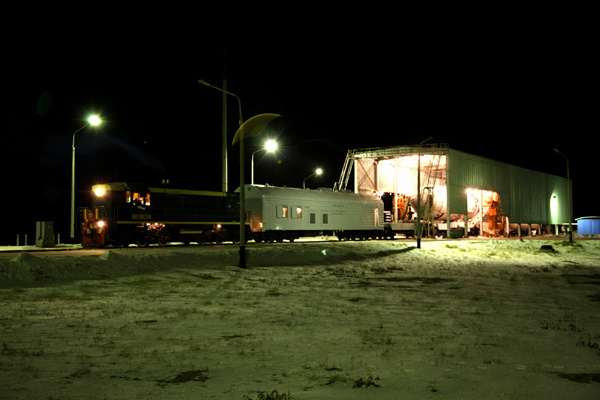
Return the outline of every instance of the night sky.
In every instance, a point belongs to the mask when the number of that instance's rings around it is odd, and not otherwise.
[[[11,217],[5,226],[10,243],[18,232],[34,234],[36,220],[54,220],[57,231],[68,237],[71,171],[71,143],[73,132],[85,125],[87,116],[96,112],[104,122],[100,127],[82,129],[76,136],[76,206],[89,205],[91,185],[113,181],[130,181],[157,184],[168,178],[172,187],[221,190],[221,92],[198,83],[198,78],[220,87],[225,73],[229,91],[240,96],[244,120],[261,113],[282,114],[272,133],[280,144],[277,154],[256,153],[255,182],[296,187],[319,166],[325,175],[307,180],[307,187],[331,187],[337,181],[348,149],[398,145],[414,145],[433,135],[432,143],[448,143],[452,148],[547,173],[566,176],[566,161],[552,150],[556,147],[569,158],[574,188],[574,217],[599,214],[589,197],[598,146],[598,128],[592,121],[597,85],[586,23],[565,25],[544,18],[472,19],[466,17],[441,24],[423,17],[418,23],[402,18],[367,29],[351,22],[318,33],[309,21],[293,29],[283,20],[265,35],[253,34],[252,29],[240,29],[240,33],[201,30],[186,24],[140,24],[122,29],[124,20],[108,29],[71,29],[48,23],[28,29],[37,33],[7,46],[9,72],[5,74],[5,121],[2,138],[3,208]],[[229,191],[239,187],[239,148],[229,147]],[[238,124],[238,105],[234,97],[228,97],[228,127],[230,144]],[[247,144],[247,183],[250,175],[250,154],[261,147],[261,140]]]

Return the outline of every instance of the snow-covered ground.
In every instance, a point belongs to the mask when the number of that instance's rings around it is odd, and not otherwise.
[[[248,269],[237,268],[237,247],[178,248],[158,251],[111,250],[84,257],[41,257],[35,253],[14,253],[14,258],[0,261],[0,399],[259,399],[332,399],[600,399],[600,239],[576,240],[574,245],[562,239],[456,240],[423,241],[421,250],[411,241],[345,242],[315,242],[249,247]]]

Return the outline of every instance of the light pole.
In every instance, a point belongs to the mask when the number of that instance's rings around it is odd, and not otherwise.
[[[75,137],[76,133],[89,126],[94,126],[99,125],[101,121],[99,117],[94,115],[88,118],[88,123],[83,126],[77,130],[73,133],[72,142],[72,171],[71,194],[71,215],[70,234],[71,244],[74,244],[75,230]]]
[[[251,185],[254,185],[254,156],[257,152],[266,150],[267,152],[271,152],[276,150],[277,146],[277,143],[273,140],[269,140],[265,143],[265,147],[256,151],[252,153],[251,160]]]
[[[421,149],[421,145],[426,142],[433,138],[430,136],[418,145],[418,157],[417,180],[417,189],[418,193],[417,198],[417,248],[421,248],[421,238],[422,234],[421,227],[421,213],[422,205],[421,201],[420,169]],[[447,229],[451,229],[449,225]]]
[[[312,174],[305,178],[304,177],[303,184],[303,189],[306,189],[305,185],[305,181],[309,178],[313,176],[322,174],[322,168],[321,170],[320,168],[316,170],[315,173]]]
[[[567,190],[568,212],[569,234],[569,240],[572,244],[573,241],[572,228],[571,218],[572,220],[572,206],[571,199],[570,178],[569,165],[569,161],[557,148],[553,149],[566,160],[567,164]]]
[[[246,241],[245,228],[245,187],[244,176],[245,172],[244,165],[244,136],[242,131],[240,142],[240,230],[239,235],[240,251],[239,268],[246,268],[245,241]],[[239,126],[241,127],[243,123],[242,111],[240,98],[236,95],[232,93],[212,85],[203,80],[198,80],[198,82],[202,84],[232,96],[238,100],[239,116]]]

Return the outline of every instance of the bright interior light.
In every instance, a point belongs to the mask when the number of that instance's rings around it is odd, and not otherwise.
[[[101,121],[99,117],[95,115],[89,117],[88,122],[93,126],[99,125]]]
[[[277,148],[277,143],[273,140],[269,140],[265,143],[265,147],[267,151],[271,152],[276,150]]]
[[[100,197],[104,196],[105,192],[106,191],[102,188],[96,188],[94,191],[94,192],[96,195],[96,196]]]

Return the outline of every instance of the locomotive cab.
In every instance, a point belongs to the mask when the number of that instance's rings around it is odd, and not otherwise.
[[[117,182],[115,183],[94,185],[92,188],[94,198],[92,204],[92,210],[99,210],[94,212],[103,217],[106,238],[105,239],[106,243],[114,243],[118,245],[126,245],[136,228],[151,220],[151,195],[149,189],[143,185]]]

